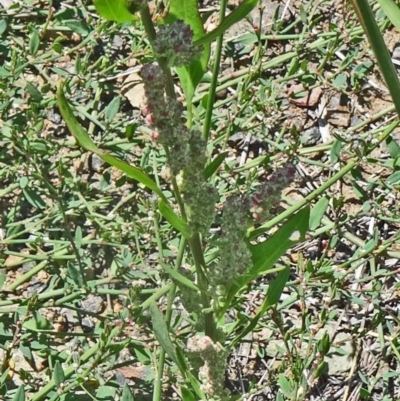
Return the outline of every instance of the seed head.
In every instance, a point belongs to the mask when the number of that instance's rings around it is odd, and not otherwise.
[[[153,43],[154,50],[158,57],[166,57],[169,67],[173,66],[178,67],[189,64],[193,61],[201,57],[202,47],[193,45],[193,32],[190,27],[181,20],[176,20],[170,25],[161,25],[157,33],[156,39]]]

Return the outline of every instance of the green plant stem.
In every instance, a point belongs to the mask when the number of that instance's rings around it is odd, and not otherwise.
[[[209,297],[207,294],[207,282],[205,274],[205,264],[202,246],[199,234],[195,234],[189,241],[190,248],[193,255],[195,265],[199,283],[199,287],[201,290],[201,295],[204,309],[209,309],[211,305]],[[141,18],[152,47],[156,36],[156,34],[151,16],[148,7],[143,7],[140,12]],[[171,72],[164,58],[157,58],[157,62],[162,69],[166,78],[166,93],[168,97],[176,98]],[[205,332],[211,339],[215,339],[215,323],[212,311],[205,314]],[[186,222],[187,218],[183,201],[177,183],[176,178],[172,177],[171,181],[177,202],[178,202],[181,214]],[[168,149],[165,149],[167,153],[168,158]]]
[[[214,109],[214,105],[216,90],[218,79],[222,52],[223,42],[223,33],[217,39],[216,46],[214,63],[213,67],[212,78],[208,94],[206,113],[204,120],[203,131],[202,137],[206,140],[208,140],[210,132],[211,125],[212,115]],[[223,21],[225,17],[225,12],[227,0],[221,0],[220,5],[219,21]]]
[[[48,259],[43,261],[33,268],[18,278],[11,284],[9,286],[6,290],[7,291],[12,292],[18,288],[19,286],[28,281],[46,267],[48,263]],[[63,255],[67,253],[68,253],[68,247],[66,247],[53,255],[55,256],[55,257]]]
[[[155,302],[167,293],[168,293],[172,285],[172,281],[171,283],[166,284],[162,287],[158,289],[155,293],[144,301],[140,306],[141,309],[144,310],[148,309],[153,302]]]
[[[207,289],[208,287],[208,281],[205,274],[206,268],[206,264],[204,258],[204,254],[203,249],[200,238],[200,235],[196,233],[189,241],[191,251],[194,259],[198,282],[198,285],[201,291],[201,296],[203,309],[208,311],[204,313],[205,323],[205,334],[215,341],[216,332],[216,328],[215,324],[214,313],[210,310],[211,304]]]
[[[156,377],[154,382],[153,401],[157,401],[161,400],[162,384],[162,380],[164,369],[165,359],[166,353],[164,349],[165,348],[161,348],[158,363],[158,367]],[[172,309],[176,291],[176,285],[173,281],[170,286],[168,297],[165,319],[167,325],[169,329],[172,315]],[[174,269],[178,270],[182,263],[187,242],[185,238],[182,235],[175,264]]]

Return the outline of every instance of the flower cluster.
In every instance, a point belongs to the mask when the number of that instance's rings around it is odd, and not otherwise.
[[[206,163],[206,143],[201,137],[201,132],[194,130],[189,130],[182,119],[183,107],[177,100],[167,96],[165,92],[165,77],[161,68],[155,64],[143,65],[141,73],[144,84],[147,101],[145,112],[149,126],[158,130],[158,140],[166,149],[168,163],[174,176],[183,171],[183,181],[181,189],[188,210],[189,224],[194,231],[206,235],[214,219],[215,209],[215,204],[217,200],[217,191],[207,183],[204,174],[204,167]]]
[[[212,271],[212,279],[214,286],[221,286],[228,287],[232,279],[238,275],[242,274],[251,264],[251,254],[244,241],[244,237],[247,229],[252,225],[252,220],[249,214],[250,204],[249,199],[238,196],[228,198],[224,206],[221,228],[222,232],[221,237],[219,241],[219,245],[221,257],[219,262],[215,265]]]
[[[250,204],[251,204],[250,209],[253,219],[259,222],[267,220],[270,217],[271,209],[279,205],[281,198],[281,192],[295,179],[296,173],[296,169],[294,165],[290,163],[287,163],[274,172],[269,178],[266,184],[261,187],[249,200]]]
[[[196,329],[200,330],[204,329],[204,315],[202,312],[203,307],[200,293],[177,280],[174,280],[175,284],[179,287],[179,298],[183,306],[187,312],[192,313],[196,315],[195,323]],[[193,280],[193,275],[191,271],[182,267],[179,269],[179,273],[183,276],[190,280]]]
[[[181,190],[189,210],[191,228],[196,232],[200,232],[203,235],[207,235],[210,227],[214,220],[215,210],[215,204],[218,200],[218,194],[216,189],[206,181],[204,174],[204,167],[207,161],[206,152],[206,141],[201,138],[201,133],[197,131],[193,131],[189,143],[189,161],[183,170],[183,180]]]
[[[267,182],[263,185],[253,194],[249,196],[236,196],[227,200],[224,206],[222,223],[221,228],[222,233],[219,241],[219,245],[221,257],[219,262],[213,270],[213,285],[220,289],[217,292],[221,293],[221,286],[227,288],[235,277],[244,273],[251,265],[251,254],[244,240],[247,229],[251,227],[254,219],[259,222],[266,220],[271,217],[271,213],[273,208],[279,205],[282,190],[288,186],[295,178],[296,168],[292,164],[287,163],[270,176]]]
[[[176,20],[170,25],[161,25],[157,33],[155,41],[153,43],[154,50],[158,57],[165,57],[170,67],[173,66],[178,67],[190,64],[192,61],[200,58],[203,49],[199,46],[195,46],[193,43],[193,32],[190,27],[181,20]]]
[[[142,67],[141,74],[144,84],[147,105],[144,111],[147,122],[151,128],[157,129],[158,133],[158,142],[167,147],[170,154],[168,162],[174,175],[179,173],[189,160],[189,141],[191,133],[183,123],[182,118],[183,109],[182,104],[173,98],[166,96],[165,91],[165,77],[162,70],[158,65],[152,64],[147,64]]]
[[[226,361],[227,355],[221,344],[213,342],[210,337],[196,335],[188,340],[187,347],[187,352],[194,354],[198,354],[204,364],[199,368],[199,378],[202,384],[201,389],[207,397],[208,400],[224,400],[229,398],[229,391],[223,388],[224,379],[226,367]]]

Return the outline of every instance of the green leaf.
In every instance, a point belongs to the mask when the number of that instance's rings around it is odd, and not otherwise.
[[[196,401],[197,399],[190,390],[183,386],[180,388],[181,392],[182,400],[185,401]]]
[[[347,87],[347,74],[341,73],[336,76],[333,81],[333,85],[340,89],[345,90]]]
[[[28,187],[24,187],[26,188],[23,188],[23,193],[27,201],[34,207],[38,209],[44,209],[46,208],[46,204],[39,194],[32,189]]]
[[[286,377],[284,374],[279,374],[278,378],[278,382],[281,390],[285,397],[291,398],[291,394],[292,390],[290,382]]]
[[[194,41],[203,37],[204,35],[204,28],[198,9],[197,0],[171,0],[169,4],[170,6],[168,15],[165,19],[165,22],[169,24],[179,19],[184,21],[193,30],[194,36]],[[192,104],[191,103],[195,90],[205,73],[210,55],[210,42],[203,44],[203,51],[200,60],[195,60],[188,66],[180,67],[176,69],[188,104]]]
[[[128,9],[126,0],[94,0],[94,4],[96,9],[100,16],[108,20],[113,21],[120,23],[123,23],[131,21],[135,19],[134,15],[130,13],[129,9]]]
[[[330,349],[331,345],[329,334],[326,332],[325,332],[322,338],[318,341],[317,346],[318,350],[323,354],[321,355],[327,355]]]
[[[400,147],[396,141],[394,140],[393,139],[391,135],[389,135],[385,140],[390,156],[393,158],[400,156]]]
[[[123,172],[129,177],[141,183],[147,187],[157,194],[163,199],[165,200],[165,197],[161,190],[158,188],[156,183],[146,174],[141,170],[128,164],[127,163],[116,158],[108,154],[101,154],[100,157],[105,161],[111,165],[117,168]]]
[[[100,156],[102,153],[98,147],[96,146],[87,133],[78,122],[74,115],[72,110],[65,97],[63,89],[63,83],[64,82],[60,81],[57,90],[57,102],[60,112],[68,127],[71,132],[77,140],[81,146],[87,150],[97,154]]]
[[[113,386],[107,385],[103,385],[105,386],[102,386],[97,390],[95,400],[98,401],[109,401],[114,400],[117,394],[117,388]]]
[[[5,282],[7,277],[5,273],[5,272],[1,273],[0,274],[0,291],[1,291]]]
[[[43,99],[43,97],[39,90],[32,84],[30,82],[26,82],[26,88],[28,91],[31,99],[35,102],[40,103]]]
[[[59,361],[56,361],[53,372],[53,379],[56,386],[57,387],[59,387],[65,381],[65,377],[63,369]]]
[[[24,387],[22,384],[18,389],[13,398],[12,401],[25,401],[25,394]]]
[[[75,232],[75,242],[77,249],[79,249],[81,248],[83,235],[82,234],[82,230],[80,226],[77,226]]]
[[[288,266],[286,268],[280,271],[277,276],[274,280],[270,282],[266,295],[265,306],[266,309],[276,304],[279,300],[282,294],[288,279],[289,279],[290,270]]]
[[[0,22],[0,35],[2,35],[5,31],[7,28],[7,21],[5,19],[1,19]]]
[[[257,245],[247,245],[252,253],[253,265],[248,272],[236,278],[228,292],[226,304],[229,306],[237,292],[244,288],[252,281],[261,275],[266,273],[273,268],[275,264],[288,250],[298,242],[304,239],[308,229],[310,212],[309,207],[306,207],[291,217],[283,226],[267,240]],[[221,310],[220,314],[225,311]]]
[[[20,188],[23,189],[28,186],[29,180],[27,176],[22,176],[19,181]]]
[[[398,5],[392,0],[378,0],[378,2],[384,12],[388,18],[397,29],[398,30],[400,30],[400,9]]]
[[[193,232],[184,220],[175,214],[167,202],[161,199],[158,206],[160,212],[166,220],[186,238],[189,239],[193,236]]]
[[[127,384],[124,385],[124,386],[120,400],[123,401],[134,401],[134,397],[132,392]]]
[[[391,185],[398,183],[400,180],[400,171],[397,171],[395,172],[387,178],[387,183]]]
[[[378,62],[379,68],[383,76],[384,80],[393,100],[397,114],[400,116],[400,82],[396,70],[394,66],[388,49],[385,43],[368,0],[350,0],[351,3],[363,28],[372,49]],[[380,2],[388,11],[394,18],[396,25],[398,22],[398,9],[396,12],[394,6],[387,0]]]
[[[168,328],[163,316],[163,315],[158,308],[155,302],[150,303],[150,311],[153,327],[153,331],[156,338],[165,351],[173,361],[176,365],[180,366],[179,360],[176,355],[174,347],[171,340],[170,340]]]
[[[309,229],[311,230],[315,230],[320,224],[323,217],[328,207],[329,203],[329,199],[326,197],[322,197],[316,204],[312,209],[310,215]]]
[[[131,178],[139,182],[160,196],[163,200],[167,201],[162,191],[158,188],[156,183],[141,170],[126,163],[100,150],[91,139],[89,135],[78,122],[72,110],[65,97],[63,89],[63,83],[60,81],[57,91],[57,102],[60,112],[66,123],[69,129],[81,146],[87,150],[97,154],[100,157],[106,162],[122,171]]]
[[[247,16],[253,9],[257,5],[259,0],[243,0],[239,6],[235,10],[225,17],[223,21],[218,25],[218,27],[195,42],[196,45],[204,45],[211,42],[221,35],[233,25],[241,20]]]
[[[31,350],[29,346],[21,343],[19,347],[19,350],[27,361],[28,361],[29,364],[34,365],[35,363],[35,361]]]
[[[67,266],[69,267],[67,269],[68,275],[78,287],[82,287],[84,284],[84,280],[82,276],[80,268],[78,264],[73,262],[74,261],[70,261]]]
[[[54,328],[50,322],[46,319],[39,313],[35,311],[32,312],[33,316],[32,318],[25,321],[24,320],[23,327],[26,329],[34,331],[53,330],[54,330]]]
[[[37,53],[39,49],[40,43],[40,37],[38,32],[35,28],[31,27],[30,26],[30,31],[29,50],[29,54],[33,56],[35,56]]]
[[[114,118],[118,112],[120,107],[121,100],[119,96],[116,96],[108,105],[105,109],[105,118],[109,121],[111,122]]]
[[[182,275],[177,271],[173,269],[169,266],[166,264],[162,262],[160,262],[161,265],[166,272],[174,279],[185,286],[195,291],[199,291],[199,289],[194,282]]]
[[[228,152],[224,152],[220,154],[209,163],[205,168],[204,174],[206,179],[210,178],[218,169],[228,155]]]
[[[296,214],[291,217],[278,231],[271,236],[268,240],[256,245],[250,245],[249,247],[252,253],[254,266],[250,271],[257,276],[265,272],[274,265],[279,258],[291,247],[304,238],[308,229],[310,211],[309,207],[305,207]]]
[[[330,154],[331,163],[334,164],[338,162],[339,161],[340,153],[342,146],[342,145],[341,141],[337,140],[335,140],[331,147]]]
[[[74,20],[64,20],[63,23],[65,25],[69,28],[74,32],[78,34],[83,36],[87,36],[90,32],[91,31],[90,26],[86,23],[82,21]]]
[[[80,54],[78,53],[75,58],[75,71],[77,75],[81,74],[83,72],[82,69],[82,63]]]
[[[263,302],[256,315],[240,334],[240,335],[236,337],[231,346],[234,347],[249,333],[253,332],[259,320],[264,317],[267,310],[272,306],[278,302],[280,298],[289,277],[290,271],[288,267],[281,270],[273,281],[271,281],[268,287],[266,296]]]

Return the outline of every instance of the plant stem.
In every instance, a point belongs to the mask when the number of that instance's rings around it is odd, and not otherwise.
[[[198,281],[198,285],[201,291],[202,305],[204,309],[210,309],[211,305],[210,298],[207,289],[208,285],[208,281],[205,274],[206,268],[206,263],[205,263],[203,250],[200,238],[200,236],[197,232],[189,241],[190,248],[194,259]],[[216,332],[214,314],[212,311],[204,313],[205,323],[205,335],[209,336],[213,340],[215,340]]]
[[[153,401],[160,401],[161,397],[162,380],[164,368],[165,360],[165,351],[162,347],[160,351],[158,367],[156,377],[154,383]],[[167,326],[170,327],[170,325],[172,314],[172,308],[175,297],[176,288],[176,284],[172,282],[170,288],[168,296],[166,315],[165,318]],[[175,263],[175,270],[178,270],[182,263],[185,249],[186,245],[186,240],[182,235],[181,239],[177,257]]]
[[[202,246],[199,234],[197,232],[189,241],[190,248],[193,255],[195,265],[204,309],[209,309],[211,305],[209,297],[207,293],[207,281],[205,273],[206,264],[205,264]],[[166,79],[166,86],[165,90],[168,97],[176,99],[172,75],[165,58],[158,57],[157,60],[158,64],[163,71]],[[140,12],[142,21],[150,42],[153,48],[153,43],[156,37],[156,34],[151,16],[148,7],[143,7]],[[215,336],[215,323],[212,311],[205,314],[205,333],[213,340]],[[175,177],[171,177],[172,184],[176,199],[178,203],[182,217],[187,221],[184,203],[180,194],[179,187]],[[165,149],[168,159],[168,150],[166,147]]]
[[[204,119],[203,132],[203,138],[207,140],[209,136],[210,132],[211,123],[212,115],[214,108],[214,103],[219,72],[222,51],[223,41],[223,33],[217,39],[214,63],[212,75],[212,79],[210,85],[207,102],[206,114]],[[219,21],[223,21],[225,17],[225,12],[227,0],[222,0],[220,6]]]

